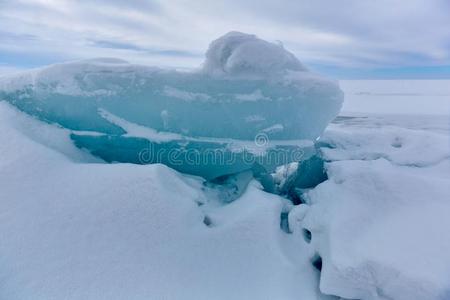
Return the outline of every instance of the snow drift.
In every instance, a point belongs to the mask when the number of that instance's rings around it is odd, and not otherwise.
[[[206,207],[213,198],[205,192],[202,179],[184,176],[160,164],[146,165],[86,163],[84,155],[71,144],[64,130],[37,121],[1,102],[0,107],[0,256],[0,298],[11,300],[86,299],[295,299],[301,294],[305,299],[328,299],[318,292],[317,274],[308,263],[308,251],[301,255],[294,254],[301,246],[279,229],[279,217],[283,204],[282,198],[262,192],[258,184],[251,184],[241,198],[228,205]],[[48,139],[59,142],[50,148],[29,137],[35,137],[42,141]],[[76,163],[61,154],[61,150],[73,157],[77,157]]]
[[[442,129],[408,129],[398,125],[392,125],[389,117],[360,117],[348,117],[329,127],[321,140],[321,153],[326,162],[326,168],[329,179],[304,195],[305,203],[295,207],[289,214],[291,230],[300,235],[308,235],[309,243],[321,260],[320,290],[324,293],[335,295],[348,299],[383,300],[387,299],[406,300],[412,299],[423,300],[448,300],[450,295],[450,242],[448,214],[450,210],[450,162],[448,118]],[[410,121],[403,115],[403,125],[420,118],[420,125],[425,126],[427,118],[409,115]]]

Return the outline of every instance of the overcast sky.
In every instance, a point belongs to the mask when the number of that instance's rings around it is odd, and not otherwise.
[[[309,68],[336,78],[450,78],[450,0],[247,0],[125,0],[0,0],[0,72],[22,68],[34,67],[62,61],[96,57],[119,57],[134,63],[174,67],[195,68],[202,63],[204,54],[210,41],[232,30],[253,33],[264,39],[281,42]]]

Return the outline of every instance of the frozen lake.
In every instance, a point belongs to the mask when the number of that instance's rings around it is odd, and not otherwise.
[[[341,80],[340,85],[345,94],[345,102],[341,114],[355,113],[400,114],[407,114],[450,115],[450,80]]]
[[[252,181],[241,197],[229,203],[220,202],[220,192],[197,177],[187,176],[161,165],[109,164],[100,163],[75,147],[64,129],[37,120],[1,101],[0,106],[0,224],[0,299],[150,299],[309,299],[326,300],[341,297],[352,299],[450,299],[450,237],[448,233],[450,149],[449,132],[450,108],[450,81],[392,81],[361,81],[340,81],[346,97],[342,112],[326,129],[320,140],[320,152],[326,160],[327,180],[303,194],[305,202],[294,207],[286,198],[264,192],[258,182]]]

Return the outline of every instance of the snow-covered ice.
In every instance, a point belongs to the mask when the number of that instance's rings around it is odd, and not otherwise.
[[[191,148],[203,154],[205,148],[226,149],[240,141],[240,145],[253,144],[255,137],[261,136],[270,141],[270,149],[289,142],[297,147],[299,140],[314,140],[320,136],[326,126],[338,113],[343,101],[343,95],[336,82],[321,77],[308,71],[294,55],[279,45],[264,41],[253,35],[231,32],[211,43],[202,68],[191,72],[182,72],[135,65],[116,59],[98,59],[59,64],[0,78],[0,97],[25,112],[49,123],[56,123],[68,129],[85,133],[74,133],[72,137],[78,147],[86,148],[96,155],[108,161],[143,163],[140,153],[149,147],[153,151]],[[212,178],[228,173],[238,172],[251,167],[242,165],[238,156],[236,166],[230,170],[197,169],[193,174]],[[146,128],[146,136],[132,136],[127,128]],[[185,164],[168,164],[174,168],[190,174],[194,171]],[[166,158],[159,159],[155,152],[151,154],[157,158],[146,161],[168,163]],[[253,154],[245,145],[242,150]],[[212,145],[211,138],[218,139]],[[86,130],[97,134],[86,134]],[[266,154],[260,151],[259,156]]]
[[[280,230],[280,215],[286,202],[280,197],[263,192],[257,182],[252,182],[240,198],[227,205],[210,205],[203,182],[200,178],[184,176],[162,165],[103,164],[92,161],[71,144],[66,131],[37,121],[2,102],[0,106],[0,249],[0,299],[21,299],[239,299],[295,299],[300,295],[305,299],[329,299],[318,294],[318,274],[309,264],[308,251],[301,248],[306,244]],[[51,148],[40,143],[46,139],[59,140],[59,144]],[[77,162],[60,153],[61,149],[71,157],[78,157]],[[37,128],[40,134],[36,140],[31,139]]]
[[[106,164],[74,146],[70,139],[71,130],[36,120],[4,102],[0,104],[0,255],[0,299],[121,299],[125,298],[210,299],[326,299],[324,293],[350,299],[407,299],[446,300],[450,295],[450,237],[448,233],[450,153],[448,116],[386,115],[364,113],[340,116],[329,127],[317,145],[325,161],[328,179],[314,188],[301,191],[303,204],[294,206],[287,200],[261,191],[261,186],[244,173],[208,184],[199,178],[184,176],[161,165]],[[275,182],[280,190],[294,183],[302,164],[293,163],[275,170]],[[136,135],[154,134],[134,127],[121,124]]]
[[[450,300],[450,110],[449,81],[344,81],[342,86],[347,95],[344,111],[322,132],[341,107],[342,94],[335,83],[312,74],[290,53],[281,46],[263,41],[254,36],[232,32],[212,42],[203,69],[185,73],[133,65],[117,59],[100,59],[54,65],[46,68],[0,77],[0,114],[0,299],[289,299]],[[250,170],[242,165],[194,164],[188,169],[165,163],[181,171],[202,176],[184,175],[161,164],[137,165],[142,150],[173,149],[225,149],[225,153],[249,153],[262,158],[275,149],[301,150],[301,157],[256,166]]]
[[[409,115],[413,114],[418,115],[450,115],[450,80],[441,80],[341,80],[340,85],[345,94],[345,102],[342,110],[346,113],[367,113]]]
[[[250,77],[272,77],[285,75],[286,71],[308,71],[293,54],[287,51],[280,45],[267,42],[258,38],[254,35],[245,34],[238,32],[230,32],[212,42],[206,54],[206,60],[203,68],[203,72],[215,76],[236,76],[245,78]]]
[[[427,129],[413,127],[420,115],[403,116],[404,127],[399,120],[395,123],[391,122],[392,117],[367,114],[363,117],[339,117],[321,139],[322,151],[329,179],[306,194],[306,202],[290,212],[291,227],[304,234],[304,229],[311,233],[311,245],[322,260],[320,288],[323,293],[354,299],[450,299],[450,236],[448,232],[450,207],[450,130],[447,116],[434,116],[434,123],[426,116],[422,117]]]

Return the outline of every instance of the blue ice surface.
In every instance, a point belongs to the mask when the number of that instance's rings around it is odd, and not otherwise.
[[[71,138],[77,146],[108,162],[124,162],[141,164],[154,163],[163,163],[179,171],[211,179],[248,170],[256,170],[257,175],[273,171],[276,166],[305,159],[314,154],[314,145],[303,141],[315,141],[327,125],[337,114],[342,104],[343,95],[337,84],[307,71],[295,57],[281,46],[261,40],[252,35],[232,32],[211,43],[203,69],[191,72],[182,72],[135,65],[116,59],[99,59],[58,64],[6,78],[0,78],[0,97],[24,112],[46,122],[57,124],[72,131]],[[153,134],[140,134],[147,129]]]

